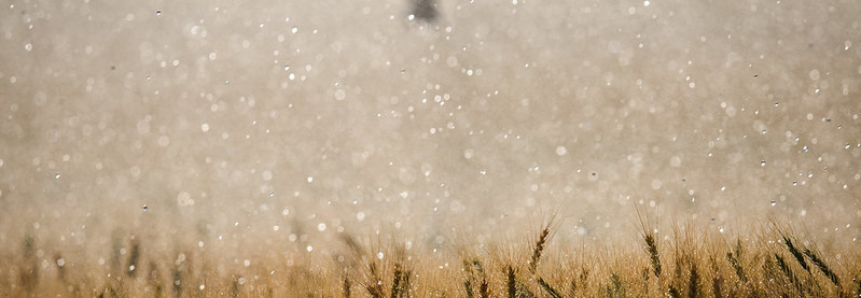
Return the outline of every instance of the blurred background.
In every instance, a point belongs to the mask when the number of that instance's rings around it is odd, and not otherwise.
[[[564,241],[636,238],[637,208],[656,215],[659,221],[693,222],[717,233],[745,232],[772,219],[786,220],[834,241],[851,242],[861,235],[861,99],[861,5],[853,1],[488,1],[442,0],[432,4],[435,15],[407,1],[53,1],[5,1],[0,10],[0,242],[4,256],[14,256],[28,234],[39,245],[103,258],[116,238],[139,237],[151,251],[170,250],[181,244],[239,252],[246,246],[326,253],[340,232],[369,237],[393,233],[421,247],[444,247],[461,233],[483,240],[534,229],[554,215],[560,224],[556,236]]]

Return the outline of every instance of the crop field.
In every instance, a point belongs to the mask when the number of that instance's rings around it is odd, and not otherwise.
[[[692,297],[861,297],[861,9],[857,1],[506,0],[308,0],[70,1],[10,0],[0,4],[0,297]]]
[[[6,283],[1,294],[14,297],[563,297],[857,297],[861,291],[861,261],[857,247],[832,243],[818,243],[804,240],[787,227],[776,223],[752,230],[751,235],[729,239],[687,224],[674,226],[666,234],[646,221],[641,221],[641,232],[628,243],[612,242],[554,244],[553,239],[559,228],[558,222],[551,221],[543,227],[507,241],[478,242],[476,238],[462,237],[444,250],[415,247],[412,241],[390,236],[359,238],[347,233],[340,234],[340,243],[328,245],[328,250],[314,255],[312,246],[283,249],[269,245],[232,248],[177,244],[171,249],[160,249],[138,235],[117,233],[110,246],[95,250],[110,256],[95,263],[76,253],[66,254],[59,250],[46,251],[36,246],[32,237],[23,239],[21,257],[5,257],[9,267],[0,276]],[[251,257],[244,260],[224,258],[236,249]]]

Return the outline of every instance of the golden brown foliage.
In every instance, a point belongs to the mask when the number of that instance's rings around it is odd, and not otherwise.
[[[501,249],[486,246],[477,252],[457,252],[460,260],[435,252],[423,251],[393,240],[385,244],[367,245],[345,232],[337,249],[349,252],[321,258],[307,251],[291,251],[272,253],[261,262],[226,260],[214,253],[196,252],[190,247],[183,247],[174,255],[156,251],[147,246],[147,239],[136,236],[119,236],[105,250],[118,264],[94,265],[100,263],[51,247],[40,247],[35,239],[28,236],[23,239],[20,254],[2,261],[12,265],[0,275],[0,296],[13,297],[281,297],[285,296],[405,298],[412,297],[723,297],[858,297],[861,286],[859,279],[860,254],[831,245],[825,250],[811,242],[773,227],[761,230],[758,237],[748,238],[742,235],[732,241],[689,225],[676,225],[673,235],[662,235],[651,225],[643,225],[637,245],[626,246],[615,244],[613,249],[583,247],[571,248],[551,242],[555,227],[548,223],[533,240],[506,244],[521,252],[510,252],[508,259],[493,254]]]

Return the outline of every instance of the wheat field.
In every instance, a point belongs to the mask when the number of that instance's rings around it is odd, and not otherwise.
[[[640,219],[640,233],[628,243],[582,243],[554,244],[553,239],[561,226],[553,219],[523,235],[503,241],[497,239],[476,243],[476,239],[465,235],[442,251],[416,247],[402,237],[383,235],[367,237],[342,233],[327,253],[312,254],[310,249],[269,249],[251,246],[241,249],[255,252],[254,261],[225,259],[221,251],[200,245],[176,245],[170,254],[130,232],[115,232],[111,246],[100,249],[109,259],[89,260],[86,255],[41,246],[32,237],[23,238],[15,257],[4,256],[5,269],[0,276],[0,294],[5,297],[552,297],[856,297],[861,295],[861,257],[855,243],[816,243],[799,236],[786,224],[771,223],[734,237],[706,231],[692,224],[672,224],[667,232],[660,232],[654,219]]]

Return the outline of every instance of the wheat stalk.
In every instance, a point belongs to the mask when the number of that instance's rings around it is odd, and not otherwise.
[[[810,249],[804,248],[804,254],[810,259],[813,264],[817,266],[824,275],[829,278],[829,279],[835,286],[840,287],[839,279],[837,276],[817,254],[809,250]]]
[[[533,250],[533,253],[529,261],[529,271],[533,274],[535,274],[537,270],[537,267],[548,240],[550,236],[550,228],[549,223],[542,231],[537,241]]]

